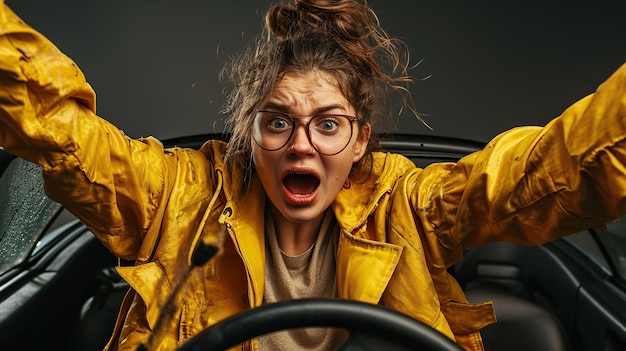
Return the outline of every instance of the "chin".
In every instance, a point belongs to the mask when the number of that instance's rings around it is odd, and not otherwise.
[[[300,207],[291,205],[283,210],[279,210],[284,219],[290,222],[295,223],[305,223],[316,220],[321,216],[323,216],[328,206],[324,208],[319,208],[316,206],[312,206]]]

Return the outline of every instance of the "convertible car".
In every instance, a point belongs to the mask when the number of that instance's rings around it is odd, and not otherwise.
[[[115,273],[114,266],[130,264],[113,257],[82,224],[60,206],[46,197],[42,185],[40,168],[0,150],[0,350],[100,350],[110,335],[120,302],[128,287]],[[498,321],[482,331],[486,350],[536,350],[609,351],[626,350],[626,217],[599,228],[593,228],[537,247],[528,247],[504,242],[492,244],[466,252],[464,261],[450,268],[471,301],[493,301]],[[390,349],[412,349],[414,339],[425,339],[423,350],[455,350],[451,346],[415,321],[379,308],[370,309],[356,304],[336,304],[329,301],[304,301],[300,304],[291,301],[269,309],[259,308],[253,315],[237,316],[219,331],[219,339],[245,338],[268,331],[267,327],[296,327],[310,316],[312,325],[341,326],[347,320],[347,328],[357,341],[343,346],[342,350]],[[403,153],[421,167],[433,162],[452,162],[483,147],[481,142],[428,136],[389,135],[382,139],[383,150]],[[208,330],[191,343],[182,346],[185,350],[218,349],[228,345],[214,342],[216,332]],[[196,148],[204,141],[222,135],[198,135],[166,141],[165,145]],[[381,318],[384,324],[394,326],[383,340],[371,339],[367,328]]]

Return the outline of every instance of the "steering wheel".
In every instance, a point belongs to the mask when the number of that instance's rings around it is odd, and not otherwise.
[[[402,313],[383,307],[350,300],[334,299],[305,299],[303,300],[287,301],[265,305],[238,314],[222,321],[194,336],[181,345],[176,351],[224,350],[255,337],[281,330],[308,327],[334,327],[347,330],[350,337],[336,350],[342,351],[371,350],[405,350],[462,351],[462,348],[447,337],[434,329]]]

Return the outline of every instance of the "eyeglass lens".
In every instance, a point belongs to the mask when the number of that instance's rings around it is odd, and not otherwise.
[[[355,119],[348,116],[327,114],[314,115],[308,121],[299,119],[295,119],[286,114],[274,112],[262,111],[255,116],[252,135],[255,141],[260,147],[269,151],[274,151],[282,148],[289,142],[298,122],[302,123],[306,123],[307,133],[309,140],[318,152],[325,155],[333,155],[342,151],[348,144],[352,137],[352,121]]]

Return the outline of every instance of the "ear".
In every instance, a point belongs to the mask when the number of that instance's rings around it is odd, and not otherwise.
[[[356,143],[355,142],[353,163],[358,162],[365,155],[370,137],[371,133],[371,126],[369,123],[365,123],[359,128],[359,132]]]

